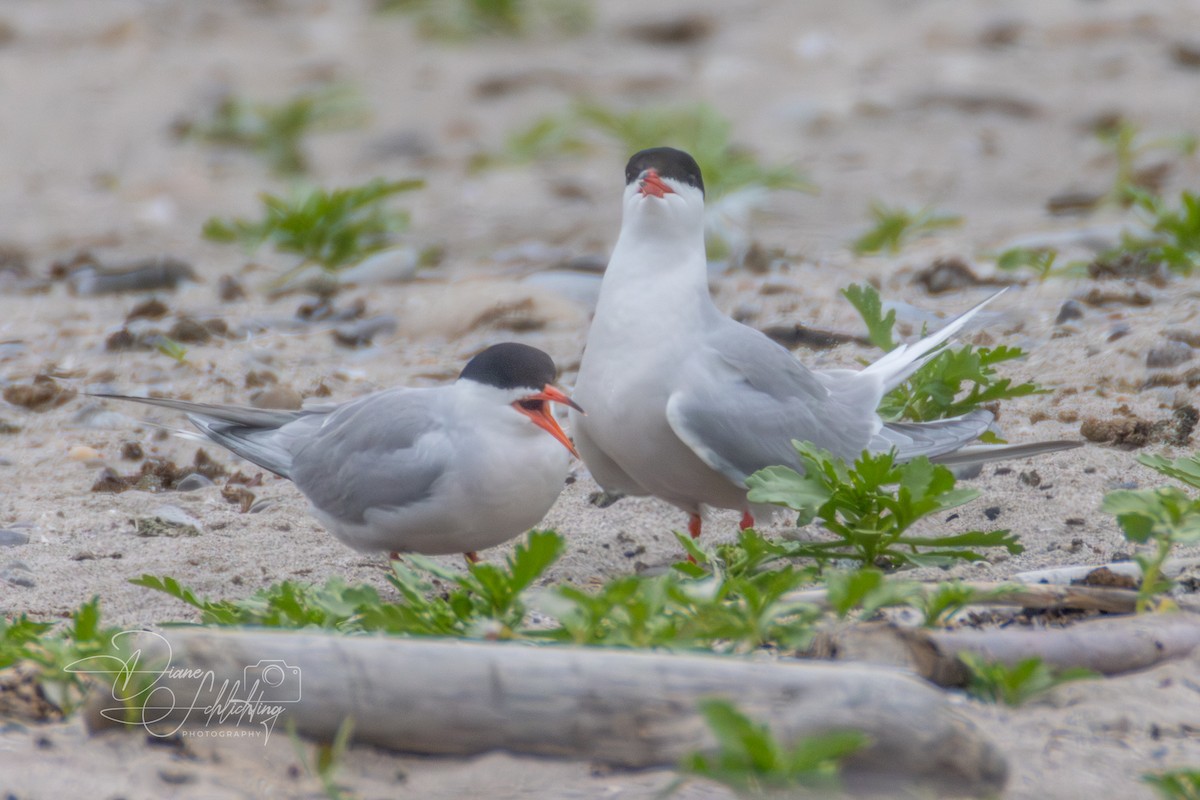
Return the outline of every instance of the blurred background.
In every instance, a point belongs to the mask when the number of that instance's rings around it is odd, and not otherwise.
[[[901,0],[897,2],[589,2],[585,0],[373,0],[353,1],[257,0],[202,4],[178,0],[8,0],[0,10],[0,240],[10,249],[25,251],[34,274],[82,249],[133,258],[166,253],[189,261],[203,278],[238,269],[240,252],[201,239],[207,219],[260,216],[259,194],[359,185],[374,178],[424,180],[424,187],[393,199],[412,219],[394,241],[439,249],[454,270],[520,258],[539,269],[584,255],[603,260],[617,229],[623,162],[647,138],[701,149],[701,162],[734,153],[751,169],[729,177],[733,234],[799,259],[838,259],[870,223],[870,203],[943,209],[963,220],[954,233],[976,250],[1002,246],[1011,237],[1122,219],[1121,207],[1085,201],[1111,191],[1125,155],[1166,193],[1197,179],[1197,162],[1167,141],[1200,130],[1200,7],[1191,2]],[[1113,144],[1121,126],[1130,126],[1136,152]],[[266,248],[257,254],[274,270],[290,264]],[[782,188],[766,203],[757,190]]]

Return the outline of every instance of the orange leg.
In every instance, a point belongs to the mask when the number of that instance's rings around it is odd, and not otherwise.
[[[464,559],[469,566],[477,563],[481,560],[475,551],[469,551],[463,553]]]
[[[756,523],[752,514],[749,510],[745,510],[738,528],[741,530],[745,530],[749,528],[753,528]]]
[[[700,514],[692,514],[689,519],[688,526],[688,531],[693,541],[698,540],[701,534],[702,520]],[[693,564],[697,563],[695,557],[689,553],[687,557],[688,562]]]

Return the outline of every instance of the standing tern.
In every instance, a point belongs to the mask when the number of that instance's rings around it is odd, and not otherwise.
[[[747,500],[746,477],[772,464],[802,468],[790,441],[802,439],[850,461],[866,450],[876,452],[895,449],[902,460],[924,455],[945,464],[969,464],[1000,458],[1015,458],[1077,446],[1076,442],[1046,442],[1007,446],[968,445],[988,428],[993,415],[981,409],[956,418],[920,423],[883,422],[876,410],[883,396],[910,376],[967,323],[994,295],[919,342],[898,347],[863,370],[811,371],[762,333],[737,322],[718,310],[710,297],[704,238],[704,184],[698,163],[686,152],[661,146],[636,153],[627,163],[621,231],[606,270],[573,395],[589,412],[570,415],[575,442],[594,478],[607,491],[659,497],[690,514],[688,529],[693,538],[700,536],[702,505],[743,511],[742,528],[753,526],[754,512]]]
[[[261,467],[292,481],[311,503],[312,514],[338,539],[358,551],[410,552],[434,555],[461,552],[473,563],[476,550],[494,546],[520,534],[539,523],[563,489],[574,447],[552,414],[548,403],[564,404],[581,413],[581,408],[553,384],[557,369],[546,352],[519,343],[503,343],[488,348],[471,359],[453,384],[430,388],[390,388],[341,404],[294,410],[273,410],[105,394],[97,395],[181,410],[205,437]]]

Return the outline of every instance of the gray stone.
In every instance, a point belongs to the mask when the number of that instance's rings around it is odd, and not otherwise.
[[[10,547],[20,546],[29,543],[29,538],[28,534],[18,531],[9,529],[0,529],[0,546]]]
[[[1146,366],[1152,368],[1167,368],[1176,366],[1192,359],[1194,355],[1193,348],[1181,341],[1170,341],[1149,350],[1146,356]]]
[[[191,473],[178,482],[175,487],[177,491],[184,492],[189,492],[213,486],[214,482],[209,478],[199,473]]]
[[[36,584],[32,571],[26,563],[19,561],[13,561],[0,570],[0,579],[12,585],[28,588],[33,588]]]
[[[1055,320],[1055,324],[1062,324],[1067,321],[1082,318],[1084,314],[1082,305],[1077,300],[1068,300],[1063,303]]]

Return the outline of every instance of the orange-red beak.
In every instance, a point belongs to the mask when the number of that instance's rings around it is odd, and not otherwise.
[[[541,392],[530,395],[514,403],[513,407],[521,413],[529,417],[533,423],[547,432],[568,449],[577,458],[581,458],[571,441],[553,416],[548,403],[559,403],[573,408],[581,413],[585,413],[582,408],[558,388],[550,384],[546,384]]]
[[[646,170],[643,176],[641,177],[639,186],[641,194],[661,198],[667,193],[674,193],[672,189],[663,182],[656,171],[652,168]]]

